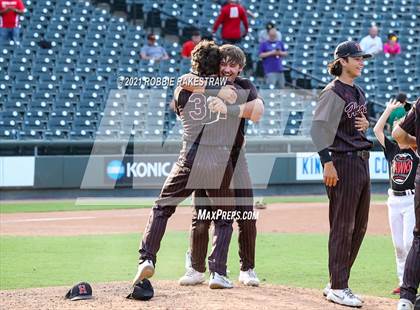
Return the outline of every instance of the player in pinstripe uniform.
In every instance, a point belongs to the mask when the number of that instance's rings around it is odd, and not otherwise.
[[[231,156],[235,170],[232,187],[234,187],[236,200],[236,211],[238,211],[238,217],[245,215],[253,214],[253,196],[252,185],[244,152],[243,147],[245,140],[245,125],[246,119],[251,119],[254,123],[260,120],[264,110],[262,101],[258,96],[257,90],[254,85],[248,79],[237,77],[245,65],[246,58],[242,50],[237,46],[226,44],[221,47],[222,59],[220,67],[220,74],[228,78],[232,82],[242,88],[249,91],[247,102],[250,109],[241,115],[242,119],[232,151]],[[182,285],[195,285],[205,282],[205,259],[207,252],[207,246],[209,238],[209,231],[211,220],[197,219],[198,213],[204,209],[208,209],[208,198],[203,190],[196,190],[193,195],[193,206],[194,210],[193,219],[191,227],[190,250],[187,254],[186,264],[187,272],[178,282]],[[253,286],[259,286],[259,280],[254,270],[255,264],[256,220],[247,218],[239,218],[237,221],[239,229],[239,252],[241,268],[240,272],[239,281],[246,285]]]
[[[415,183],[415,220],[414,237],[412,245],[406,260],[403,279],[403,283],[401,287],[400,295],[400,299],[397,310],[413,310],[416,297],[420,282],[420,164],[417,168]],[[417,149],[417,155],[420,155],[419,151],[420,147],[420,99],[419,97],[404,121],[401,123],[394,129],[393,134],[394,139],[399,143],[412,146],[415,149]]]
[[[329,218],[330,224],[329,247],[329,268],[330,282],[324,292],[328,300],[345,306],[362,307],[362,301],[359,296],[354,295],[348,285],[351,268],[356,258],[367,228],[370,200],[369,151],[373,143],[367,139],[364,132],[369,126],[367,119],[367,106],[364,94],[361,88],[354,84],[354,80],[362,73],[363,59],[371,56],[364,53],[356,42],[347,41],[338,45],[334,53],[335,59],[329,66],[329,73],[337,77],[321,91],[315,111],[311,131],[312,139],[320,156],[324,171],[324,180],[329,200]]]
[[[153,275],[156,258],[168,219],[174,212],[178,204],[186,198],[196,189],[205,189],[208,196],[212,202],[212,207],[230,211],[234,205],[234,193],[230,186],[233,171],[232,162],[230,158],[230,149],[234,142],[236,132],[231,128],[238,128],[240,120],[239,116],[240,110],[239,106],[227,108],[221,113],[210,113],[209,105],[218,106],[217,102],[209,101],[206,95],[193,93],[177,88],[175,95],[175,107],[182,121],[184,130],[183,139],[183,146],[178,159],[166,181],[151,213],[140,248],[140,260],[137,273],[133,281],[133,285]],[[215,221],[215,234],[213,242],[213,249],[209,259],[210,263],[209,268],[212,276],[209,284],[210,288],[232,288],[232,283],[226,276],[226,261],[232,230],[232,220],[218,217]],[[209,76],[218,74],[218,64],[220,60],[220,52],[217,46],[213,42],[204,41],[197,45],[192,54],[192,66],[198,76]],[[211,90],[211,94],[218,94],[219,90]]]

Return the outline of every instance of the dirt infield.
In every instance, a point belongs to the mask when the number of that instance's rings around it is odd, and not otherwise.
[[[180,287],[177,283],[170,281],[157,281],[153,283],[155,290],[155,296],[151,301],[145,302],[128,300],[124,298],[129,293],[129,282],[115,282],[103,284],[93,284],[95,298],[91,300],[73,302],[63,299],[68,287],[25,289],[0,291],[0,308],[17,310],[22,309],[198,309],[278,309],[285,310],[300,309],[317,310],[344,309],[326,301],[321,295],[321,290],[306,289],[264,284],[258,288],[241,287],[237,282],[233,290],[211,290],[205,285],[194,287]],[[143,232],[151,209],[126,210],[92,211],[75,211],[40,213],[28,213],[2,214],[0,220],[0,236],[33,236],[54,236]],[[321,203],[285,203],[272,205],[263,210],[259,210],[258,227],[259,232],[297,233],[328,233],[328,207]],[[384,204],[373,204],[371,208],[368,234],[375,235],[389,234],[386,208]],[[185,231],[189,229],[191,218],[191,208],[179,208],[169,222],[168,230],[177,231]],[[396,309],[396,300],[374,297],[366,297],[363,309],[374,310]]]
[[[39,213],[24,213],[2,214],[0,221],[0,235],[31,236],[51,236],[74,235],[99,234],[128,233],[143,232],[150,213],[150,209],[129,209],[125,210],[89,211],[74,211]],[[326,204],[318,203],[284,203],[270,205],[265,210],[260,210],[257,225],[259,232],[296,233],[328,233],[328,208]],[[369,217],[368,234],[375,235],[381,235],[390,234],[387,216],[387,207],[383,204],[372,204]],[[190,228],[192,210],[188,207],[177,208],[177,210],[168,223],[168,230],[177,231],[186,231]]]
[[[129,291],[129,282],[119,282],[103,284],[92,284],[94,299],[82,301],[69,301],[63,298],[69,288],[63,287],[30,289],[9,291],[0,291],[1,308],[5,310],[28,309],[125,309],[209,309],[213,310],[220,309],[258,309],[305,310],[323,310],[344,309],[343,307],[330,303],[320,296],[320,291],[309,289],[270,285],[265,284],[258,288],[245,287],[237,285],[233,290],[211,290],[205,285],[193,287],[182,287],[171,281],[158,281],[153,283],[155,290],[155,297],[151,300],[146,302],[130,300],[125,298]],[[394,310],[396,302],[390,299],[373,297],[365,297],[365,304],[363,309],[370,310]]]

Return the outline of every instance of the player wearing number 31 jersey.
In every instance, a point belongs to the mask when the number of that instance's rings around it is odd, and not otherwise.
[[[175,211],[178,204],[198,189],[205,190],[213,209],[226,211],[234,208],[234,190],[229,187],[233,173],[233,166],[230,157],[230,151],[234,141],[240,121],[238,109],[231,109],[224,114],[217,112],[212,112],[208,102],[215,103],[210,95],[216,96],[220,90],[211,89],[203,94],[195,94],[179,88],[175,93],[175,109],[181,119],[184,131],[182,146],[178,160],[164,184],[160,194],[152,210],[140,247],[140,260],[137,273],[133,281],[134,285],[146,278],[150,278],[154,273],[154,267],[156,263],[156,256],[169,218]],[[228,251],[232,233],[232,219],[219,218],[214,221],[215,228],[212,251],[209,259],[212,263],[209,267],[210,272],[222,283],[226,276],[226,266]],[[221,56],[218,46],[212,42],[202,41],[194,49],[192,53],[192,68],[198,76],[217,76]],[[210,288],[221,288],[214,286],[210,283]],[[237,101],[241,100],[240,96],[237,96]]]

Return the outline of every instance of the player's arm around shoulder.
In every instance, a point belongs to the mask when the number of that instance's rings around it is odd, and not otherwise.
[[[240,108],[240,112],[239,117],[242,118],[250,119],[251,121],[255,123],[260,121],[264,113],[264,106],[263,102],[261,98],[257,98],[253,100],[239,106]]]
[[[249,91],[248,101],[240,106],[240,113],[239,117],[249,119],[255,123],[260,121],[264,113],[264,103],[261,97],[259,96],[258,91],[253,83],[249,80],[242,77],[241,84],[245,86],[244,89],[248,89]]]

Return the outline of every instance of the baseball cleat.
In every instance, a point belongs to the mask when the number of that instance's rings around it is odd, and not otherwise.
[[[349,288],[345,288],[347,289],[340,290],[330,289],[330,290],[327,295],[327,300],[338,304],[350,307],[354,307],[361,308],[363,304],[361,300],[355,296]]]
[[[414,310],[414,306],[412,302],[406,299],[400,299],[397,308],[397,310]]]
[[[209,285],[210,289],[228,289],[233,288],[233,283],[225,276],[221,275],[216,272],[212,272],[210,276]]]
[[[324,289],[323,290],[323,296],[326,297],[327,297],[328,294],[331,289],[331,283],[328,283]],[[364,302],[363,298],[359,295],[358,294],[354,294],[355,297],[359,299],[363,304]]]
[[[205,282],[205,274],[197,271],[192,267],[188,269],[184,276],[181,277],[178,282],[181,286],[189,286],[201,284]]]
[[[255,208],[258,209],[266,209],[267,207],[266,203],[263,201],[256,201],[254,205]]]
[[[247,286],[255,286],[255,287],[259,286],[260,281],[259,280],[254,270],[255,269],[250,269],[246,271],[240,271],[239,279],[239,283],[240,282]]]
[[[132,282],[133,287],[141,281],[147,278],[151,278],[154,274],[155,269],[152,261],[150,260],[144,260],[139,263],[137,272]]]
[[[328,294],[331,289],[331,283],[328,283],[324,289],[323,290],[323,296],[326,297],[327,297]]]

